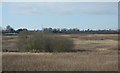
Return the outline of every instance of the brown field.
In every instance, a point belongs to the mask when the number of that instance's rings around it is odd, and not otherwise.
[[[26,52],[28,53],[12,52],[3,52],[2,67],[3,65],[2,69],[5,71],[117,71],[118,69],[118,35],[116,34],[74,34],[68,35],[64,34],[66,35],[58,35],[61,36],[67,37],[73,40],[75,45],[74,48],[77,52],[61,53],[34,53]],[[3,36],[2,41],[2,49],[4,50],[13,51],[18,50],[16,44],[17,40],[17,36]]]

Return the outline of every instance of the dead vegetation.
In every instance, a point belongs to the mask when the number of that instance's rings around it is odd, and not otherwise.
[[[3,53],[3,70],[8,71],[117,71],[118,69],[118,60],[117,55],[103,55],[97,54],[96,55],[88,54],[90,55],[78,53]]]
[[[3,52],[3,65],[2,69],[5,71],[62,71],[60,70],[65,71],[117,71],[118,69],[118,35],[116,34],[73,34],[69,35],[60,35],[66,37],[73,40],[74,44],[75,44],[74,51],[75,52],[63,53],[48,53],[44,52],[38,53],[32,53],[28,52],[24,53],[18,52]],[[10,50],[12,49],[17,50],[15,46],[16,42],[18,38],[16,36],[10,37],[12,36],[3,36],[2,41],[3,49],[7,49]],[[57,36],[60,36],[58,33]],[[11,43],[13,44],[15,45],[11,45]]]

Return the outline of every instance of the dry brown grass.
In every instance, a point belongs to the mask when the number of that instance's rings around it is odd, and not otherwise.
[[[118,69],[118,59],[117,55],[102,55],[98,54],[94,55],[90,54],[89,55],[78,53],[3,53],[3,67],[2,69],[6,71],[117,71]]]
[[[73,34],[69,35],[60,35],[66,37],[67,37],[73,40],[75,45],[74,49],[77,50],[86,50],[82,52],[81,51],[68,53],[29,53],[31,52],[23,53],[7,52],[3,52],[3,68],[1,69],[8,71],[62,71],[60,70],[65,71],[117,71],[118,69],[118,39],[117,41],[118,35],[116,34]],[[16,49],[15,44],[17,39],[17,37],[10,37],[3,36],[3,49],[8,48],[10,51],[12,48]],[[13,44],[15,45],[11,45],[12,44]]]
[[[112,50],[110,51],[114,50],[118,50],[118,35],[116,34],[78,34],[80,35],[76,34],[78,35],[72,35],[68,37],[71,38],[72,38],[74,42],[75,46],[75,49],[87,49],[88,51],[88,49],[92,51],[97,51],[98,49],[98,51],[102,49],[103,51],[106,50]]]
[[[17,47],[17,45],[16,45],[18,37],[16,36],[2,36],[2,49],[5,50],[11,51],[18,50]]]

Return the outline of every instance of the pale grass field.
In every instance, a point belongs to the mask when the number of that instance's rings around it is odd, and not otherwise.
[[[3,53],[3,67],[2,69],[6,71],[117,71],[118,69],[118,56],[116,55],[105,55],[95,54],[97,55],[93,54],[93,55],[91,54],[87,55],[79,53]]]
[[[77,50],[78,50],[78,52],[60,53],[32,53],[28,52],[24,53],[16,52],[3,52],[2,57],[3,55],[2,65],[3,67],[1,68],[5,71],[117,71],[118,69],[118,35],[116,34],[81,34],[83,35],[76,34],[72,34],[70,35],[59,35],[57,36],[62,36],[67,37],[73,40],[74,44],[75,44],[74,49]],[[16,43],[17,37],[13,37],[7,36],[9,37],[3,36],[3,47],[1,48],[5,49],[6,48],[10,50],[15,50],[16,48]],[[83,50],[85,51],[80,51]]]

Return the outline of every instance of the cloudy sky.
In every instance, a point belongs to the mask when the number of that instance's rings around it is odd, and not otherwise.
[[[16,29],[20,28],[35,29],[41,29],[41,25],[43,25],[44,28],[48,27],[57,28],[71,28],[88,29],[117,29],[118,25],[118,6],[117,8],[118,4],[117,2],[55,2],[23,2],[19,3],[13,2],[9,2],[5,3],[2,3],[2,26],[3,28],[8,25],[10,25],[14,28]]]

